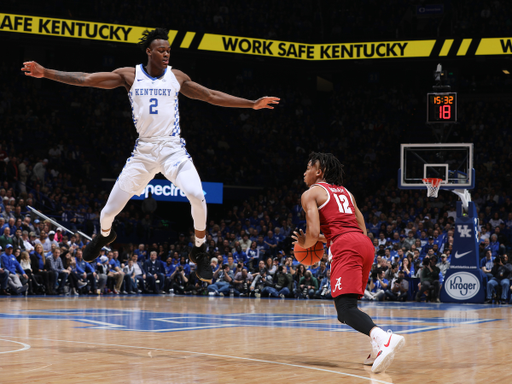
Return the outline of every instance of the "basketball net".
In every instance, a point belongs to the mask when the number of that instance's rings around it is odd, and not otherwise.
[[[427,189],[427,196],[437,198],[440,187],[441,184],[443,180],[439,178],[423,178],[422,180],[425,185],[426,185]]]

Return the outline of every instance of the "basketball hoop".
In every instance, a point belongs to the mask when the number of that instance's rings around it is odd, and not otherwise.
[[[427,189],[427,196],[437,198],[441,183],[443,182],[443,179],[437,178],[423,178],[422,180],[425,185],[426,185]]]

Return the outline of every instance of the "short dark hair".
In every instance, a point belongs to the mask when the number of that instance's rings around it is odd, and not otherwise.
[[[324,172],[324,178],[328,184],[339,185],[343,185],[343,173],[344,175],[343,167],[344,167],[341,163],[333,154],[329,153],[325,153],[311,152],[309,156],[308,163],[310,162],[313,166],[318,160],[319,164],[319,168]]]
[[[149,47],[152,41],[157,39],[168,40],[168,30],[167,30],[163,28],[157,28],[151,31],[147,30],[143,32],[143,35],[138,44],[144,52]]]

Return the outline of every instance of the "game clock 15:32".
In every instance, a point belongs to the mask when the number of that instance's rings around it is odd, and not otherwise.
[[[430,123],[453,122],[457,121],[457,92],[448,92],[446,93],[427,93],[427,122]]]

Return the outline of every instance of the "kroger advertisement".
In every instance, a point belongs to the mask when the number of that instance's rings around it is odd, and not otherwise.
[[[144,200],[149,194],[150,191],[153,197],[156,201],[177,202],[188,202],[188,200],[185,196],[185,193],[169,181],[164,179],[153,179],[146,187],[143,193],[139,196],[133,196],[131,200]],[[207,203],[212,204],[223,204],[223,183],[206,182],[202,182],[203,191]]]

